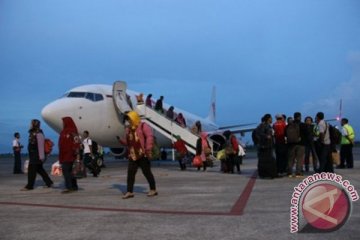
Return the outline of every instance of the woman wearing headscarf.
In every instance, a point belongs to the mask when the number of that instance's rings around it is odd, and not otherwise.
[[[65,190],[62,191],[62,193],[69,193],[73,191],[78,191],[77,179],[73,176],[72,171],[74,161],[80,159],[80,141],[78,132],[75,124],[71,117],[62,117],[63,124],[63,128],[60,133],[58,145],[59,147],[59,161],[62,167],[62,170],[65,182]]]
[[[152,197],[157,195],[155,179],[152,173],[151,168],[150,160],[152,157],[153,140],[154,141],[152,130],[146,123],[142,123],[140,117],[135,111],[131,111],[126,114],[125,118],[126,134],[126,139],[119,139],[120,142],[128,147],[128,161],[127,184],[127,193],[123,197],[123,199],[133,198],[134,196],[133,189],[135,181],[135,176],[138,169],[140,167],[143,173],[149,184],[150,190],[147,195],[148,197]]]
[[[196,143],[196,155],[201,157],[203,164],[203,170],[206,171],[207,165],[207,157],[210,155],[211,151],[210,145],[207,139],[207,133],[205,132],[201,132],[199,137]],[[198,167],[198,171],[199,171],[201,167]]]
[[[52,187],[53,183],[49,176],[43,167],[43,162],[45,161],[45,157],[44,142],[45,140],[43,132],[40,127],[40,121],[36,119],[32,119],[29,132],[28,149],[29,158],[28,175],[28,181],[26,186],[21,190],[25,191],[34,189],[34,185],[36,178],[36,173],[40,174],[47,187]]]

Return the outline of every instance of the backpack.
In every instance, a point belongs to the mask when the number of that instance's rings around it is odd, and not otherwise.
[[[300,142],[301,138],[300,133],[300,127],[298,123],[292,123],[287,126],[286,133],[287,143],[296,143]]]
[[[98,152],[98,146],[97,141],[96,143],[93,139],[92,142],[91,149],[93,154],[97,154]]]
[[[156,143],[155,142],[154,140],[153,142],[153,146],[151,150],[152,152],[152,158],[148,160],[154,160],[159,159],[160,151],[160,150]],[[141,129],[144,137],[145,143],[145,147],[146,145],[147,138],[146,135],[144,133],[144,124],[142,121],[141,125]],[[161,158],[162,160],[162,157]],[[165,158],[166,160],[166,157]]]
[[[334,125],[329,124],[329,131],[331,144],[333,144],[337,145],[341,143],[342,134],[341,134],[340,130],[333,126]]]
[[[47,137],[44,141],[44,151],[46,155],[49,155],[52,151],[52,147],[53,149],[54,143],[49,139]]]

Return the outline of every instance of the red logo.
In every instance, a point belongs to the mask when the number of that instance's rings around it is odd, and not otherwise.
[[[341,188],[337,186],[330,183],[318,183],[313,186],[308,190],[303,198],[302,205],[302,212],[304,217],[308,224],[317,229],[323,231],[333,231],[338,229],[346,222],[350,215],[351,203],[349,198],[345,191]]]

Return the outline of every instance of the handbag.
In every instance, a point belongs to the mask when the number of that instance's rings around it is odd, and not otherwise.
[[[61,163],[60,165],[59,161],[56,161],[56,162],[52,164],[51,171],[51,175],[54,176],[61,176],[63,175],[62,170]]]
[[[82,178],[86,177],[86,170],[84,164],[82,160],[81,160],[78,159],[73,162],[72,171],[72,175],[76,178]]]
[[[201,167],[203,164],[202,160],[200,155],[196,155],[193,159],[192,164],[194,167]]]
[[[340,155],[338,151],[334,151],[336,152],[332,152],[331,155],[332,159],[332,163],[335,165],[340,165]]]

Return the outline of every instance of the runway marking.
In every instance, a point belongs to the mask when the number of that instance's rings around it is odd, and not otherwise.
[[[243,191],[240,196],[231,209],[230,212],[222,212],[200,211],[182,211],[160,210],[134,209],[118,208],[89,207],[83,206],[73,206],[50,204],[23,203],[13,202],[0,202],[1,205],[24,206],[37,207],[56,208],[67,209],[82,210],[97,211],[120,212],[140,213],[159,214],[184,215],[192,215],[215,216],[241,216],[243,213],[255,184],[257,175],[257,171],[255,171],[250,178]]]
[[[252,191],[255,184],[258,173],[255,171],[248,182],[239,198],[232,208],[230,212],[231,215],[242,215]]]

